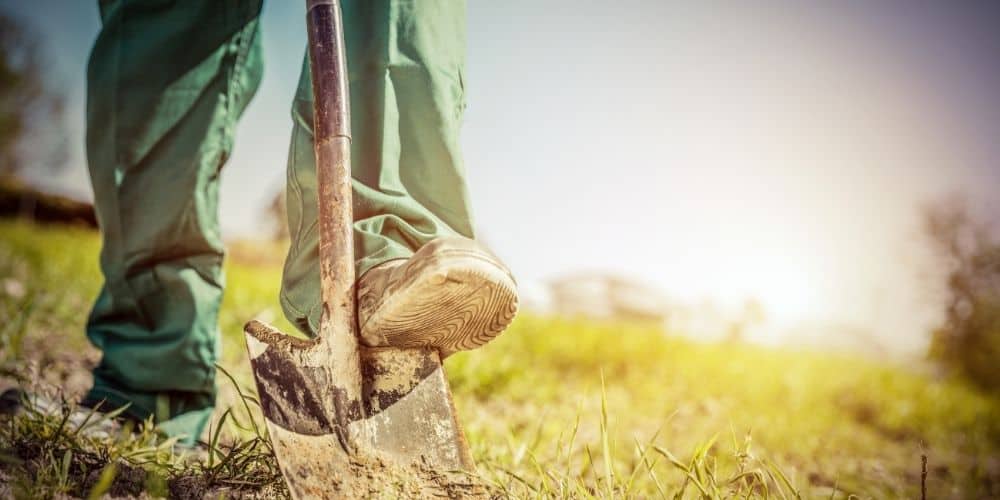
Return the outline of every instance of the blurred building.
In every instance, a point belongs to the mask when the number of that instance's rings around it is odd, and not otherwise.
[[[544,311],[559,315],[647,322],[665,324],[671,303],[662,291],[652,286],[637,281],[606,273],[582,273],[561,277],[544,284],[544,294],[537,290],[529,290],[529,295],[534,295],[536,305],[544,304]]]
[[[640,281],[608,273],[591,272],[568,275],[547,282],[535,283],[521,283],[519,287],[522,308],[539,314],[648,323],[660,326],[669,333],[706,341],[730,341],[757,340],[770,335],[761,335],[768,327],[763,307],[756,301],[748,300],[739,308],[725,308],[710,300],[693,303],[684,303],[673,299],[660,289]]]

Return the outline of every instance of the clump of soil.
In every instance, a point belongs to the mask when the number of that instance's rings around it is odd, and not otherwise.
[[[176,477],[168,482],[169,497],[181,500],[198,500],[210,498],[226,498],[246,500],[289,498],[288,492],[283,483],[274,483],[261,487],[249,488],[245,487],[223,486],[212,484],[205,475],[188,474]]]
[[[491,498],[491,488],[476,475],[460,472],[435,470],[425,463],[417,462],[405,467],[395,464],[377,456],[358,453],[350,458],[348,465],[348,473],[341,477],[345,478],[334,482],[337,492],[347,498],[383,498],[387,497],[406,498],[448,498],[453,499],[476,498]]]

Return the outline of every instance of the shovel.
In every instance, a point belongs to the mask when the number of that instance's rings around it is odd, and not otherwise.
[[[430,348],[370,348],[359,345],[357,331],[350,153],[351,142],[347,67],[339,0],[307,0],[307,20],[314,103],[314,126],[319,208],[319,257],[323,311],[317,336],[309,341],[291,337],[262,322],[251,320],[245,327],[248,352],[272,446],[293,498],[349,498],[378,495],[388,483],[410,482],[418,492],[429,493],[447,473],[475,470],[468,447],[458,422],[438,352]]]

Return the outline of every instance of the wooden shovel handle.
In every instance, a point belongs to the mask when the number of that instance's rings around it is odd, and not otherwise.
[[[348,326],[353,330],[355,313],[352,199],[350,157],[350,119],[347,68],[339,1],[333,0],[308,0],[307,18],[314,101],[314,138],[317,172],[319,211],[319,254],[322,296],[326,322],[337,325],[337,331]],[[320,336],[325,337],[327,333],[321,329]]]
[[[340,2],[336,0],[307,0],[307,21],[314,104],[314,143],[316,159],[319,212],[319,260],[323,308],[318,335],[319,347],[332,369],[334,392],[339,395],[335,403],[338,422],[345,426],[351,417],[347,409],[361,408],[361,378],[355,302],[355,274],[350,153],[351,146],[348,76]]]

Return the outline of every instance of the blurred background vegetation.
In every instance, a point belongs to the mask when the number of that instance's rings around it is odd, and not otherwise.
[[[984,389],[996,392],[1000,391],[1000,301],[1000,243],[985,222],[971,216],[961,199],[950,199],[929,207],[925,214],[925,231],[945,270],[947,289],[944,305],[945,322],[932,332],[929,356],[945,368],[970,380]]]

